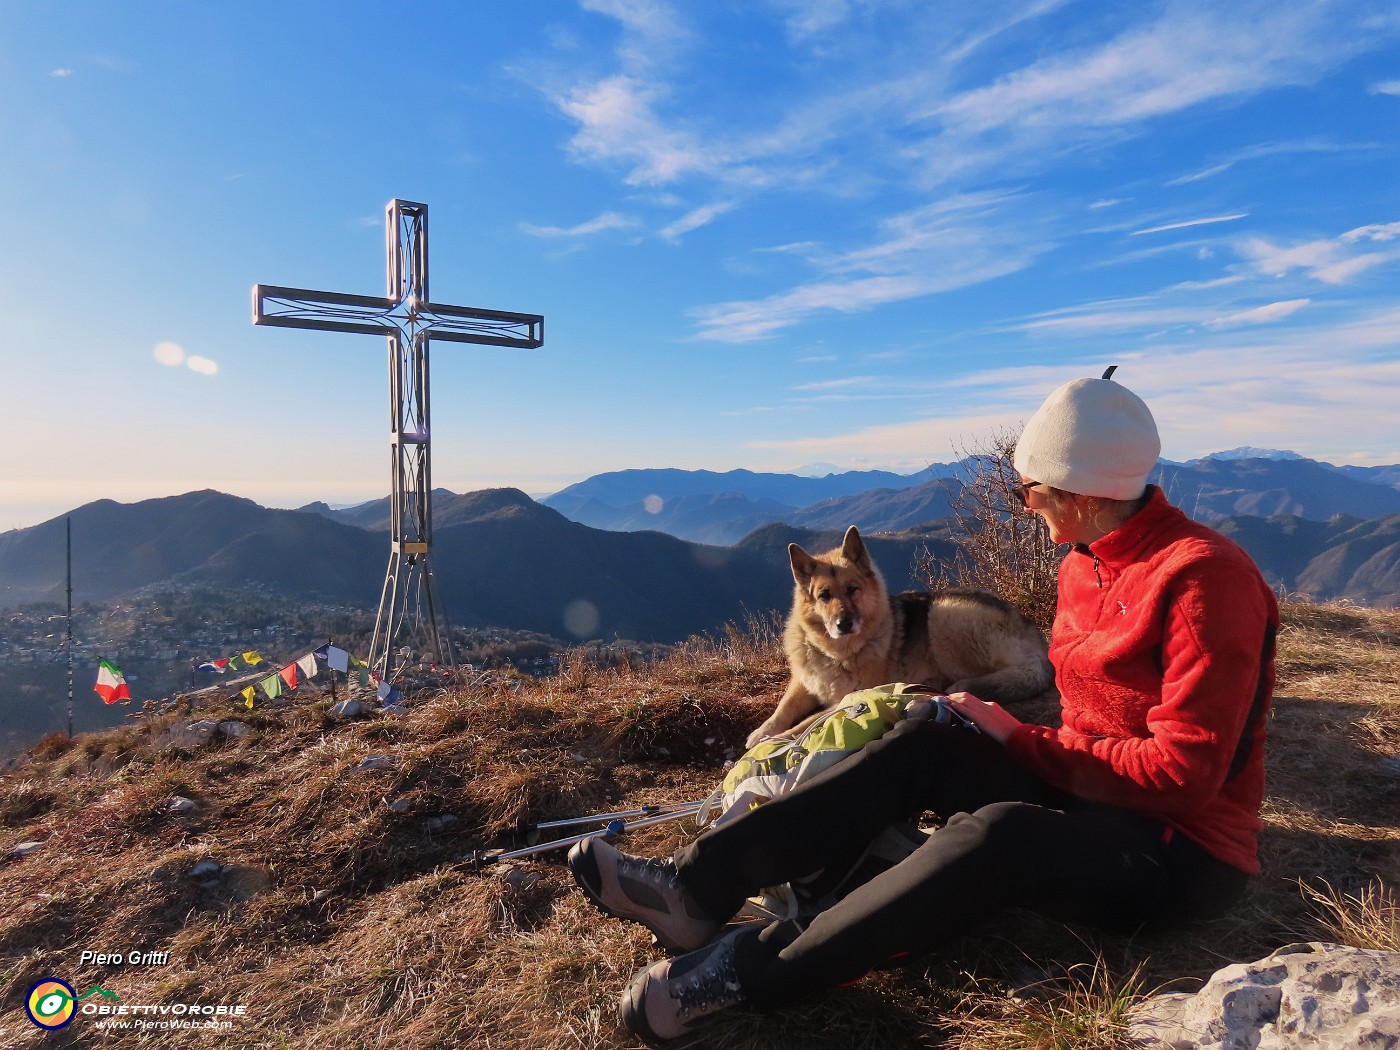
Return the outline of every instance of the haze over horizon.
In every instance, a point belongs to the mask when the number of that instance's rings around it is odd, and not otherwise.
[[[10,387],[0,462],[0,531],[37,523],[98,498],[132,501],[211,487],[277,507],[377,499],[388,489],[384,340],[252,327],[248,291],[257,282],[378,295],[384,286],[383,206],[395,196],[430,206],[432,297],[441,302],[545,314],[545,347],[532,352],[436,343],[433,357],[434,485],[460,492],[505,485],[544,495],[595,473],[639,467],[790,472],[808,464],[910,473],[1026,419],[1053,386],[1108,366],[1154,408],[1171,461],[1242,445],[1283,449],[1342,466],[1400,463],[1394,405],[1400,404],[1400,199],[1400,11],[1385,2],[1093,5],[1057,0],[953,10],[855,0],[782,0],[700,6],[653,0],[408,5],[392,19],[364,0],[336,5],[334,21],[286,4],[73,3],[0,7],[0,227],[13,250],[0,257],[0,355]]]

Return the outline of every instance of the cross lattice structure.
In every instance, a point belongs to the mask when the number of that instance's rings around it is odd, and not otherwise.
[[[431,649],[438,663],[455,664],[445,612],[434,600],[429,557],[432,539],[429,365],[429,344],[436,339],[533,350],[543,344],[543,316],[446,305],[433,302],[429,295],[427,205],[395,199],[386,208],[387,296],[379,297],[259,284],[253,288],[254,324],[387,336],[390,391],[391,494],[391,550],[370,650],[370,666],[385,682],[392,679],[397,653],[395,645],[411,634],[421,649]]]

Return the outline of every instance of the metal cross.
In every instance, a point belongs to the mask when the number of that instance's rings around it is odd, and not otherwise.
[[[257,284],[253,290],[254,324],[387,336],[389,357],[391,473],[391,551],[370,652],[370,667],[389,681],[395,662],[394,644],[406,623],[411,595],[418,601],[417,621],[428,628],[428,640],[439,663],[454,663],[445,613],[441,621],[432,596],[429,557],[432,530],[430,447],[429,344],[433,339],[531,349],[543,344],[543,316],[435,304],[429,296],[428,269],[427,205],[394,199],[386,207],[387,294],[386,298]],[[421,622],[426,606],[427,624]]]

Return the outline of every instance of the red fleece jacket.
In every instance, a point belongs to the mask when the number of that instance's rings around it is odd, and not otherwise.
[[[1264,786],[1263,737],[1274,680],[1273,639],[1278,623],[1277,602],[1248,555],[1225,536],[1186,517],[1154,487],[1146,505],[1107,537],[1072,550],[1061,563],[1057,611],[1049,650],[1062,700],[1062,728],[1022,725],[1007,740],[1009,753],[1051,783],[1084,798],[1130,808],[1165,822],[1214,856],[1250,874],[1258,874],[1257,839]],[[1243,767],[1230,773],[1239,747],[1248,749]],[[1246,741],[1241,741],[1252,706],[1258,708]]]

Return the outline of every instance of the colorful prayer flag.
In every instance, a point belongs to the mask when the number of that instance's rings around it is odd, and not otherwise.
[[[254,667],[263,662],[259,653],[255,650],[242,653],[241,656],[242,661],[249,667]]]
[[[213,673],[224,674],[230,662],[228,658],[203,662],[197,665],[197,670]]]
[[[295,689],[298,684],[298,670],[296,664],[290,664],[281,669],[279,675],[286,684],[289,689]]]
[[[335,646],[329,646],[325,659],[331,669],[344,673],[348,673],[350,658],[348,652]]]
[[[277,675],[273,675],[263,680],[259,684],[268,699],[274,699],[282,694],[284,687],[283,679]]]
[[[99,658],[99,668],[94,689],[101,697],[104,703],[108,704],[131,699],[128,687],[121,671],[111,662],[104,658]]]
[[[304,679],[312,679],[316,677],[319,670],[317,664],[315,654],[308,654],[296,662],[296,665]]]
[[[251,710],[254,706],[255,698],[256,694],[253,686],[249,686],[240,691],[240,695],[244,697],[246,706]]]

